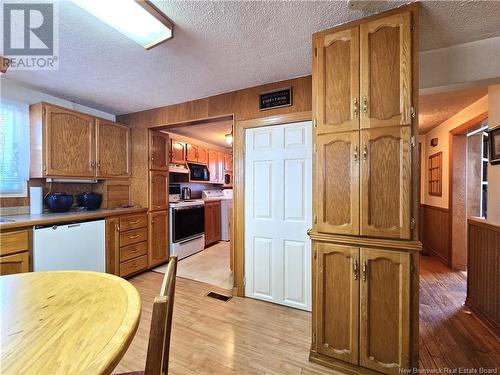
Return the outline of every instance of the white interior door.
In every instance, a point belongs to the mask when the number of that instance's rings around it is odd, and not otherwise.
[[[300,123],[263,127],[246,130],[245,139],[245,284],[246,296],[310,311],[311,307],[311,245],[306,231],[311,227],[312,181],[312,127],[309,121]]]

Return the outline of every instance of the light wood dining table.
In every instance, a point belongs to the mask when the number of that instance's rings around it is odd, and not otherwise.
[[[122,357],[133,339],[139,323],[141,304],[138,292],[129,282],[116,276],[103,273],[76,271],[58,271],[54,272],[31,272],[0,277],[0,301],[1,305],[0,330],[0,374],[110,374]]]

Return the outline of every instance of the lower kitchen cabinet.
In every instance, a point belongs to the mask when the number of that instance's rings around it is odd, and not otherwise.
[[[159,211],[155,212],[149,212],[149,260],[149,267],[155,266],[166,262],[169,258],[168,241],[168,211]]]
[[[6,275],[25,272],[29,272],[30,270],[31,233],[31,229],[25,229],[23,230],[18,230],[3,232],[0,233],[0,275]]]
[[[108,217],[106,220],[106,272],[110,273],[123,277],[127,277],[148,269],[148,218],[146,213],[140,213],[138,214],[130,214],[119,216]]]
[[[205,201],[205,245],[206,247],[217,242],[221,240],[221,203],[218,199],[218,201]]]
[[[315,301],[313,305],[313,340],[311,359],[338,368],[364,368],[390,374],[398,374],[400,368],[412,367],[410,348],[412,327],[410,312],[411,302],[412,284],[411,259],[411,252],[386,249],[381,250],[370,248],[339,245],[333,243],[314,241],[314,266],[313,294]]]

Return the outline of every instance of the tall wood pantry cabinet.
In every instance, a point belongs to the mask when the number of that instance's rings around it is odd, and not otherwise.
[[[418,5],[409,5],[313,34],[313,74],[314,172],[313,227],[309,233],[313,243],[313,312],[311,360],[342,371],[398,374],[400,369],[418,366],[418,255],[421,248],[416,227],[415,201],[419,200],[417,153],[415,138],[418,133],[416,116],[418,43]]]

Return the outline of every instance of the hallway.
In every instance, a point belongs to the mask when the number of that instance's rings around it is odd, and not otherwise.
[[[466,297],[466,278],[463,272],[456,272],[446,267],[433,256],[422,256],[420,262],[420,367],[425,369],[440,368],[497,368],[497,373],[500,365],[500,338],[495,337],[463,304]]]

